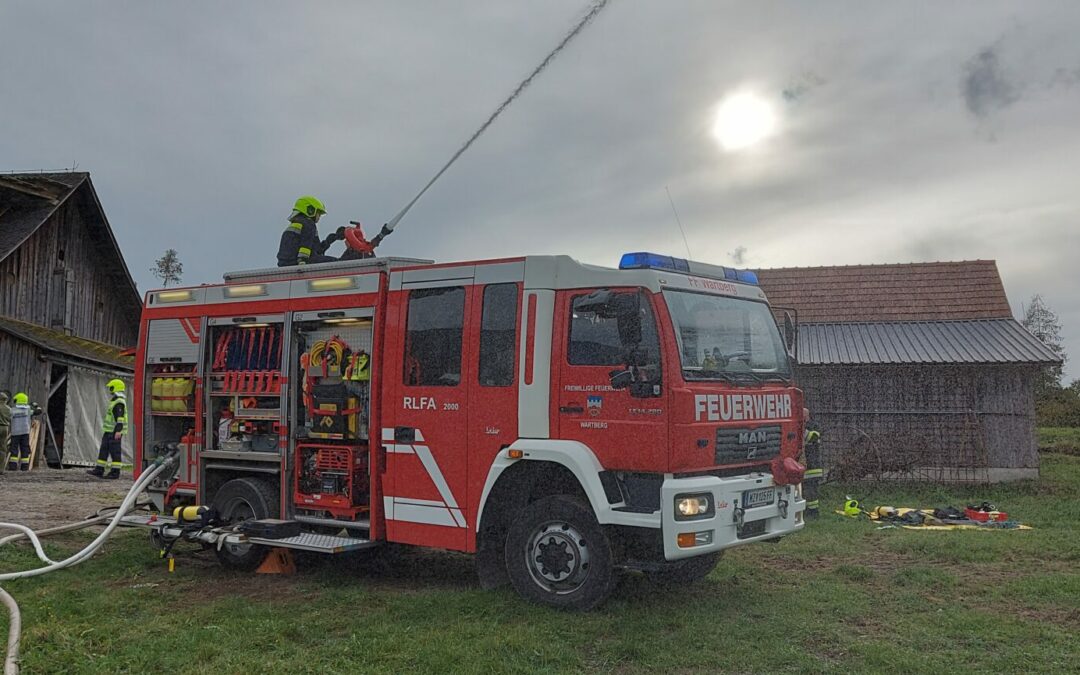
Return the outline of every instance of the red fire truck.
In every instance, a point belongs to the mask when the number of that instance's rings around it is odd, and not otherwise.
[[[223,564],[253,570],[273,547],[335,552],[395,543],[474,553],[484,586],[508,581],[528,599],[562,607],[591,608],[607,597],[620,570],[639,570],[661,582],[689,582],[707,575],[725,548],[777,538],[803,528],[801,453],[804,422],[802,395],[792,382],[790,319],[781,330],[753,273],[648,253],[624,255],[618,269],[587,265],[560,255],[441,264],[404,258],[378,258],[225,274],[224,284],[152,291],[145,298],[136,372],[137,470],[144,470],[167,449],[180,455],[176,474],[155,481],[149,491],[161,511],[191,503],[212,507],[202,527],[161,517],[161,535],[214,542]]]

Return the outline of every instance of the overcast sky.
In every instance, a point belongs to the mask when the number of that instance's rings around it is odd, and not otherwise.
[[[670,188],[695,260],[759,267],[901,262],[990,258],[997,260],[1015,313],[1039,292],[1062,320],[1073,378],[1080,372],[1080,2],[755,2],[615,0],[415,207],[380,252],[444,260],[564,252],[589,262],[613,265],[621,252],[640,249],[686,254],[665,190]],[[397,212],[589,7],[587,0],[531,2],[62,2],[6,0],[0,5],[0,169],[88,169],[140,290],[156,285],[148,268],[166,247],[179,250],[188,284],[218,280],[223,270],[271,265],[293,199],[313,193],[328,204],[323,233],[349,220],[363,220],[371,233]],[[718,105],[726,97],[749,90],[774,106],[779,120],[773,136],[740,152],[725,152],[710,132]]]

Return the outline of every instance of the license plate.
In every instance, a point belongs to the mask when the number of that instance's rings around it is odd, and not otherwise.
[[[775,499],[775,490],[772,488],[762,488],[760,489],[750,490],[743,493],[743,509],[749,509],[772,504]]]

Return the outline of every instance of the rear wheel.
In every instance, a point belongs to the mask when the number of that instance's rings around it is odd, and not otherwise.
[[[506,540],[505,557],[508,576],[518,593],[530,600],[559,608],[585,610],[594,608],[608,597],[615,583],[611,549],[606,536],[591,510],[571,497],[560,495],[547,497],[527,505],[511,526]]]
[[[664,567],[645,572],[646,577],[653,583],[660,586],[671,587],[691,584],[700,581],[706,577],[714,570],[722,556],[722,551],[667,563]]]
[[[226,482],[218,491],[213,500],[213,505],[223,523],[234,525],[244,521],[276,517],[279,510],[279,499],[276,491],[267,481],[251,478],[238,478]],[[252,571],[262,563],[268,552],[268,548],[250,544],[226,544],[216,549],[217,556],[222,564],[229,568],[244,571]]]

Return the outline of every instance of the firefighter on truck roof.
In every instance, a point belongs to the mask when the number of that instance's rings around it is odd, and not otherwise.
[[[344,238],[344,227],[339,228],[324,240],[320,240],[317,223],[326,212],[323,202],[313,196],[305,195],[296,200],[286,228],[281,237],[277,258],[277,266],[282,267],[336,261],[334,257],[325,255],[325,251],[334,243]]]
[[[122,464],[121,439],[127,427],[127,414],[124,382],[118,379],[112,379],[106,385],[111,397],[104,418],[102,428],[103,434],[96,466],[87,473],[100,478],[118,479],[120,475],[120,468]],[[105,474],[106,467],[110,471]]]

